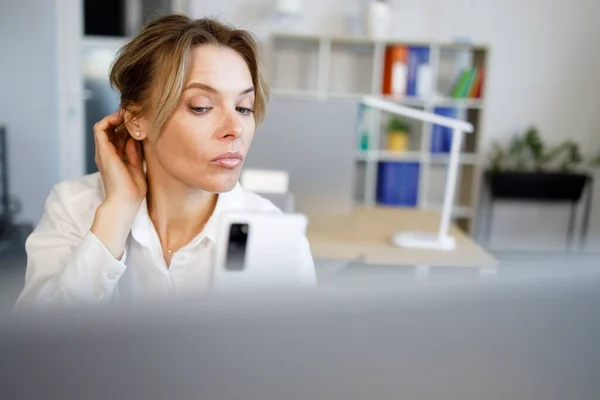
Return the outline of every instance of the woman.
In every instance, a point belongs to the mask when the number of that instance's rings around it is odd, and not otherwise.
[[[152,21],[130,42],[121,49],[110,73],[111,84],[120,93],[121,105],[119,112],[106,117],[94,126],[98,173],[58,184],[50,193],[42,220],[26,244],[28,259],[25,287],[16,305],[111,303],[195,293],[208,284],[215,243],[218,214],[227,211],[281,212],[273,205],[259,196],[244,191],[237,183],[242,165],[258,123],[263,119],[268,98],[268,90],[259,64],[256,43],[247,31],[233,29],[209,19],[192,20],[182,15],[171,15]],[[297,278],[311,285],[315,282],[314,266],[306,237],[301,237],[307,253]]]

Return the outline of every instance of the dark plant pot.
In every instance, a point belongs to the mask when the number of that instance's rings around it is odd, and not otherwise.
[[[516,199],[524,199],[548,201],[579,201],[589,176],[584,174],[558,173],[524,172],[488,172],[487,175],[490,185],[493,198]]]

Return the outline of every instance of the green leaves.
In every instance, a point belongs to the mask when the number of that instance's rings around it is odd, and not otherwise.
[[[509,166],[518,170],[523,170],[527,169],[527,165],[529,157],[528,151],[527,144],[524,137],[514,137],[510,144],[508,152],[508,162]]]
[[[525,133],[514,137],[506,148],[497,142],[493,143],[490,161],[490,169],[494,172],[506,170],[523,171],[536,171],[541,172],[549,170],[558,170],[565,173],[572,173],[577,167],[586,166],[600,166],[600,154],[595,158],[586,162],[582,154],[579,144],[571,140],[567,140],[552,148],[547,148],[536,127],[530,127]]]
[[[389,132],[391,131],[404,132],[408,133],[410,129],[410,125],[403,119],[398,117],[392,117],[389,122],[388,124],[387,131]]]
[[[527,150],[530,154],[533,159],[534,164],[536,170],[540,168],[545,154],[545,146],[539,134],[537,129],[535,127],[531,127],[526,131],[524,139],[524,144]]]
[[[490,168],[492,172],[500,172],[506,167],[505,164],[508,157],[508,153],[506,151],[499,142],[494,142],[492,145],[492,149],[491,164]]]

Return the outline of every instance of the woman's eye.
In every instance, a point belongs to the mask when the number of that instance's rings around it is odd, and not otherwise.
[[[242,107],[237,107],[236,110],[242,114],[252,114],[253,112],[253,110],[248,108]]]
[[[191,109],[194,113],[199,114],[204,114],[211,110],[213,108],[211,107],[191,107]]]

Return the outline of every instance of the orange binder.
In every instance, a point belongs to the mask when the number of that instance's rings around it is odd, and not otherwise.
[[[408,49],[404,46],[398,45],[400,46],[389,46],[386,50],[383,75],[382,93],[388,95],[394,94],[399,95],[405,95],[405,93],[394,93],[393,88],[394,81],[400,79],[406,80],[406,76],[398,75],[398,71],[402,70],[407,71],[407,67]],[[403,64],[405,68],[397,68],[399,64]],[[403,75],[407,75],[405,71]],[[404,81],[404,86],[407,84]]]

